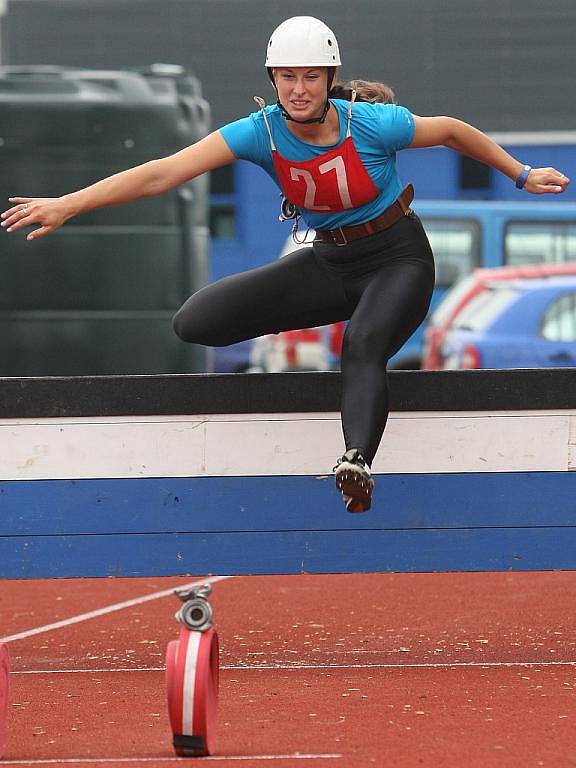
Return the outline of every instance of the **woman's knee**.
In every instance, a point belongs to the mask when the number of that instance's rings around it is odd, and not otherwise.
[[[193,326],[182,307],[173,317],[172,322],[173,329],[175,333],[182,341],[191,342],[195,341],[191,333]]]
[[[192,295],[174,316],[172,323],[174,331],[182,341],[209,346],[223,346],[233,342],[228,341],[229,335],[218,322],[218,317],[211,312],[204,302],[196,299],[196,295]]]
[[[344,337],[343,354],[348,360],[353,359],[361,361],[363,360],[376,362],[380,364],[385,365],[390,356],[391,339],[379,329],[365,328],[354,328],[349,326]]]

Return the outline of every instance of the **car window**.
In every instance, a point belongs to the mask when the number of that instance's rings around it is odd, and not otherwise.
[[[448,287],[453,285],[469,273],[480,264],[480,227],[478,221],[458,219],[460,220],[438,219],[423,217],[422,222],[434,254],[436,266],[436,285],[440,287]]]
[[[521,222],[516,221],[508,223],[505,232],[505,263],[512,265],[548,263],[561,263],[576,261],[576,222],[559,222],[543,221]]]
[[[490,323],[518,298],[518,290],[510,286],[487,285],[485,289],[470,301],[455,318],[452,327],[464,330],[481,331],[488,327]]]
[[[552,303],[545,313],[542,325],[541,333],[544,338],[551,341],[572,342],[576,342],[576,292],[563,296]]]
[[[447,292],[440,303],[431,315],[428,321],[429,325],[434,327],[443,325],[448,319],[460,302],[472,288],[476,280],[475,274],[470,274],[462,279]]]

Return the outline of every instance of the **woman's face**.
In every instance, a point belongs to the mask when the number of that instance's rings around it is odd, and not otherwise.
[[[327,95],[327,69],[323,67],[310,68],[306,67],[282,68],[273,68],[273,74],[280,102],[291,116],[298,121],[320,116],[324,108]]]

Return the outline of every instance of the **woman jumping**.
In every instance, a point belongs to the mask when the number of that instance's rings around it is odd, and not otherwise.
[[[126,170],[78,191],[56,198],[10,197],[13,206],[2,215],[2,226],[12,233],[32,224],[40,225],[27,236],[30,241],[52,232],[73,216],[99,207],[115,205],[163,193],[204,173],[244,158],[264,168],[316,234],[314,243],[268,265],[219,280],[192,295],[174,317],[174,330],[183,341],[214,346],[227,345],[266,334],[349,320],[342,349],[342,391],[341,414],[346,451],[334,468],[336,484],[350,513],[369,510],[374,482],[369,471],[389,415],[386,364],[426,317],[434,285],[434,257],[420,221],[410,208],[413,196],[411,184],[402,190],[395,162],[397,150],[444,145],[484,163],[508,176],[517,186],[535,194],[564,192],[570,180],[554,168],[533,169],[519,162],[472,125],[450,117],[417,117],[404,107],[375,98],[356,101],[354,89],[339,89],[336,94],[345,98],[330,98],[341,61],[336,35],[322,22],[312,17],[293,17],[282,23],[272,34],[266,51],[266,67],[277,96],[276,105],[268,106],[258,97],[259,111],[225,126],[175,154]]]

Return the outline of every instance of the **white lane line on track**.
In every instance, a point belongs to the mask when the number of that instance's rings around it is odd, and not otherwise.
[[[230,576],[214,576],[184,584],[129,600],[114,604],[89,612],[74,616],[64,620],[32,629],[9,636],[0,638],[0,643],[7,643],[24,639],[58,629],[63,628],[95,618],[161,598],[172,595],[175,589],[184,590],[207,583],[212,584],[224,579],[233,578]]]
[[[137,762],[172,762],[182,765],[182,758],[176,757],[148,757],[102,758],[69,758],[22,760],[0,760],[0,766],[9,765],[51,765],[74,764],[104,764],[109,763],[113,765]],[[222,761],[263,761],[286,760],[333,760],[342,758],[342,754],[315,754],[293,753],[294,754],[211,756],[201,758],[202,762],[209,761],[215,762]]]
[[[11,671],[9,675],[32,675],[55,674],[91,674],[114,673],[149,672],[165,672],[167,668],[163,667],[149,667],[143,668],[139,667],[133,668],[95,668],[91,669],[87,668],[79,669],[58,669],[36,670],[31,670]],[[0,759],[0,767],[2,762]]]
[[[554,661],[470,662],[420,663],[397,663],[334,665],[306,665],[302,664],[282,665],[220,665],[220,671],[252,671],[281,670],[286,671],[344,669],[375,669],[452,668],[522,667],[541,667],[576,666],[576,661]],[[165,672],[165,666],[160,667],[111,668],[57,669],[12,671],[10,675],[84,674],[126,673],[139,672]]]
[[[388,669],[419,668],[443,668],[466,667],[521,667],[544,666],[576,666],[576,661],[562,661],[540,662],[536,661],[524,662],[455,662],[433,663],[379,663],[336,665],[338,664],[314,665],[259,665],[249,666],[245,665],[223,666],[219,669],[237,670],[280,670],[301,669],[305,670],[324,669],[373,669],[377,668]]]

